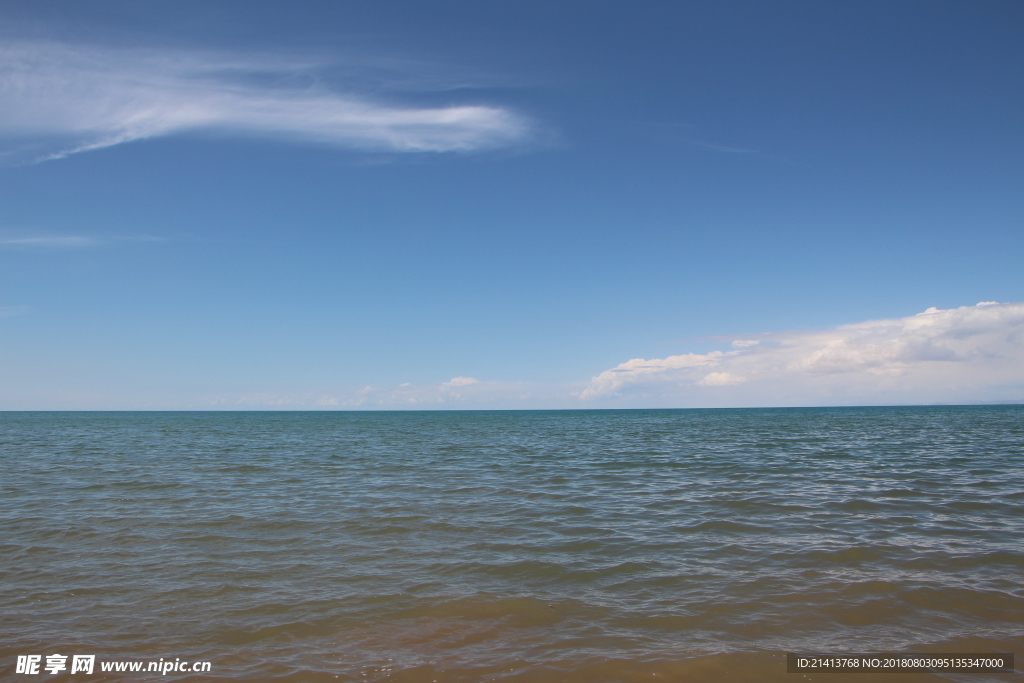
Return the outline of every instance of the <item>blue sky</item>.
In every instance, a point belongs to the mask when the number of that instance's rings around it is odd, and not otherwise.
[[[1024,400],[1024,147],[1024,6],[1017,2],[432,2],[6,2],[0,14],[0,409],[422,408],[672,407]]]

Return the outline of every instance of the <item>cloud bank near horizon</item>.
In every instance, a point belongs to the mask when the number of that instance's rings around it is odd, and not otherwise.
[[[577,400],[563,387],[525,382],[482,381],[471,377],[456,376],[447,381],[434,385],[414,385],[408,382],[397,385],[369,385],[347,392],[261,393],[221,396],[208,401],[203,407],[219,409],[397,410],[429,410],[530,408],[541,402],[544,407],[576,407]]]
[[[592,378],[589,382],[549,383],[534,381],[497,381],[461,375],[435,384],[382,384],[322,390],[235,392],[225,391],[158,392],[150,396],[119,397],[95,392],[57,397],[38,393],[27,406],[24,397],[0,395],[3,409],[308,410],[409,410],[639,408],[691,408],[1024,402],[1024,303],[985,303],[946,310],[931,308],[914,316],[849,324],[825,331],[792,331],[735,337],[728,350],[682,354],[659,359],[631,359]],[[0,317],[23,314],[27,307],[0,307]]]
[[[1024,303],[983,302],[950,310],[934,308],[903,318],[860,322],[826,330],[804,330],[740,336],[732,339],[729,350],[681,354],[658,359],[633,358],[578,385],[483,381],[470,377],[456,377],[437,385],[368,386],[339,394],[274,399],[252,396],[229,400],[255,407],[283,406],[340,409],[594,408],[674,408],[864,405],[992,402],[1020,402],[1024,397]]]
[[[1020,399],[1024,394],[1024,303],[982,302],[976,305],[944,310],[933,308],[905,318],[861,322],[823,331],[795,331],[736,337],[730,350],[682,354],[659,359],[632,359],[599,374],[578,394],[584,403],[643,402],[661,405],[673,400],[681,405],[836,405],[862,403],[931,403]]]
[[[231,135],[286,139],[353,149],[396,153],[473,151],[511,145],[528,139],[532,127],[525,117],[502,107],[475,104],[423,107],[382,102],[354,92],[341,92],[326,85],[318,74],[332,65],[283,56],[259,56],[160,50],[119,50],[44,42],[0,45],[0,135],[16,142],[45,139],[49,150],[35,160],[52,159],[127,142],[189,131],[208,131]]]

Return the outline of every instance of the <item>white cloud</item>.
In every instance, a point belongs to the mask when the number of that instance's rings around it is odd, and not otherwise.
[[[741,383],[747,381],[745,377],[741,377],[727,372],[710,372],[696,383],[700,386],[726,386]]]
[[[479,383],[479,380],[469,377],[460,377],[455,377],[441,385],[443,387],[461,387]]]
[[[726,350],[681,354],[658,359],[633,359],[600,373],[587,383],[504,382],[460,376],[434,384],[401,383],[364,385],[333,389],[282,391],[268,385],[263,392],[233,393],[226,387],[206,395],[175,396],[165,388],[154,388],[152,395],[130,397],[94,394],[71,396],[53,388],[50,394],[19,391],[7,384],[0,388],[0,403],[11,409],[119,409],[142,408],[179,409],[520,409],[614,407],[694,407],[962,403],[1024,400],[1024,303],[986,303],[945,310],[934,308],[903,318],[862,322],[822,331],[797,331],[737,336]],[[0,307],[0,317],[27,313],[26,307]]]
[[[55,158],[130,141],[188,131],[203,130],[242,135],[287,138],[343,147],[394,152],[465,151],[508,145],[526,138],[530,127],[525,118],[501,107],[473,104],[421,107],[388,103],[327,87],[317,74],[332,65],[282,56],[255,56],[149,50],[116,50],[37,42],[8,44],[0,48],[0,134],[10,138],[59,139],[62,145],[43,158]]]
[[[909,317],[852,324],[825,331],[801,331],[745,336],[732,342],[732,350],[672,356],[662,359],[633,359],[597,375],[579,395],[589,400],[618,398],[692,405],[780,405],[869,402],[950,402],[1024,397],[1024,303],[1005,304],[982,302],[976,305],[944,310],[933,308]]]
[[[166,238],[143,235],[135,235],[105,236],[99,237],[75,235],[51,235],[13,236],[9,233],[5,236],[0,236],[0,249],[21,249],[58,250],[131,243],[148,243],[165,242]]]
[[[28,247],[51,248],[63,248],[87,246],[95,244],[95,240],[91,238],[78,236],[55,236],[53,237],[30,237],[8,238],[0,238],[0,247]]]
[[[322,392],[264,392],[217,395],[187,406],[220,409],[389,409],[411,409],[416,410],[478,408],[504,409],[527,408],[559,408],[578,407],[578,401],[565,385],[548,385],[536,383],[483,381],[468,377],[456,377],[446,382],[433,385],[415,385],[408,382],[390,386],[371,385],[328,393]]]

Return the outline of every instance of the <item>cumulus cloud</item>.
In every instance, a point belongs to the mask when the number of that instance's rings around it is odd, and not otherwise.
[[[461,387],[479,383],[479,380],[469,377],[463,377],[459,376],[453,378],[447,382],[443,383],[441,387]]]
[[[741,383],[747,381],[745,377],[738,376],[728,372],[710,372],[696,383],[701,386],[724,386]]]
[[[504,108],[480,104],[462,104],[429,107],[389,103],[330,87],[317,75],[331,64],[282,56],[256,56],[153,50],[117,50],[42,42],[8,44],[0,48],[0,134],[12,140],[43,139],[61,144],[42,158],[55,158],[130,141],[188,131],[205,130],[240,135],[286,138],[343,147],[394,152],[435,152],[476,150],[507,145],[524,139],[531,129],[525,118]]]
[[[800,331],[744,336],[733,341],[731,350],[677,355],[661,359],[634,359],[598,374],[578,396],[586,400],[619,398],[670,399],[689,405],[770,405],[869,402],[948,402],[999,399],[999,391],[1024,395],[1024,303],[982,302],[976,305],[950,309],[933,308],[909,317],[849,324],[828,331]]]

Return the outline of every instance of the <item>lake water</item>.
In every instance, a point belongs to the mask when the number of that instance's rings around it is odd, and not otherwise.
[[[94,654],[98,660],[209,661],[211,672],[154,675],[161,680],[340,681],[845,681],[1023,680],[1020,674],[839,674],[806,676],[785,673],[785,651],[1021,652],[1024,632],[1024,406],[803,409],[577,411],[137,413],[0,413],[0,572],[0,679],[27,681],[57,678],[15,674],[17,655]],[[154,680],[153,673],[103,673],[61,673],[61,681]]]

